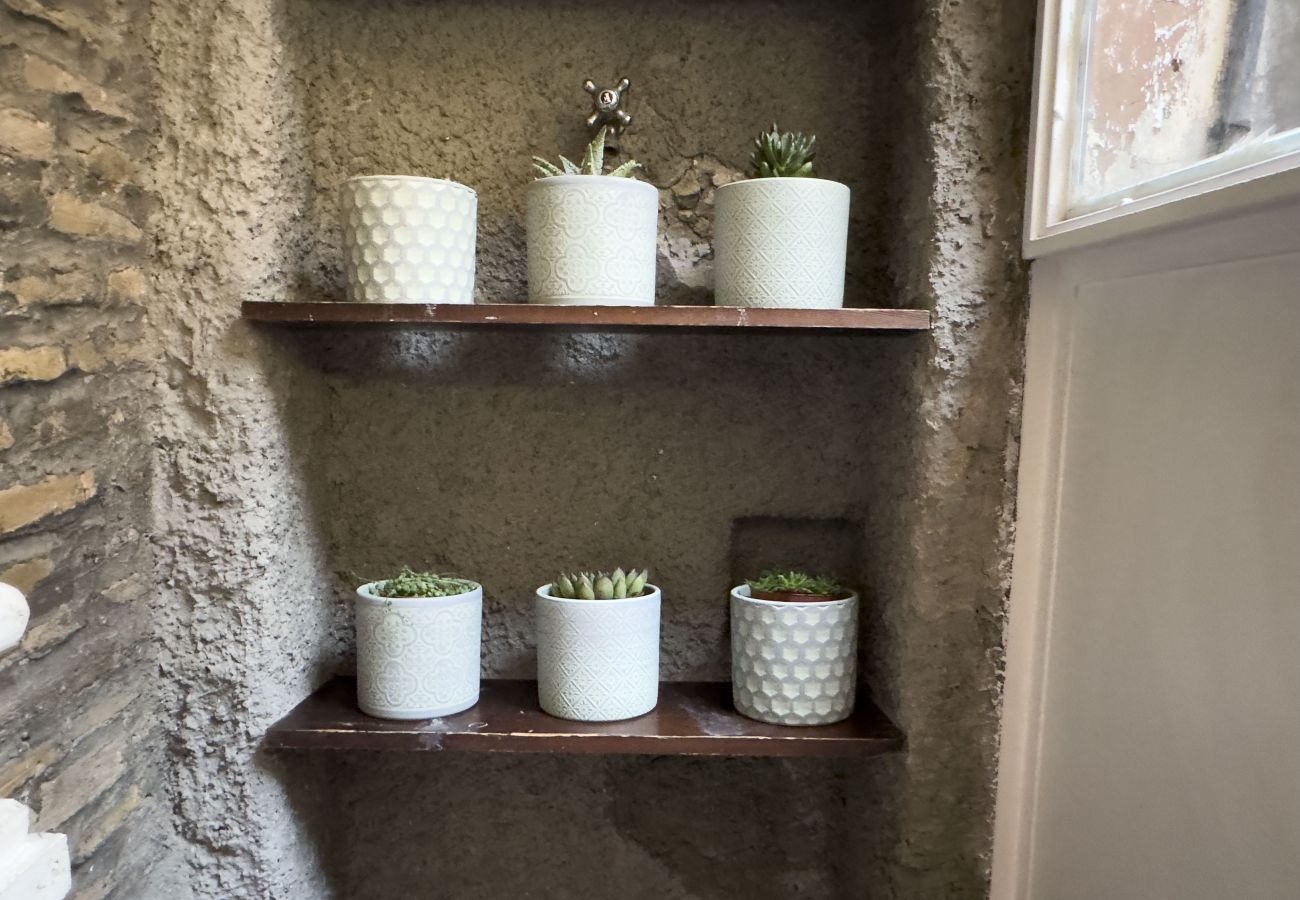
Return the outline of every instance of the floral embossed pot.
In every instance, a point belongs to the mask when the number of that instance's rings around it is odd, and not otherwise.
[[[357,591],[356,609],[358,700],[361,710],[369,715],[390,719],[425,719],[458,713],[476,704],[479,698],[481,625],[483,590],[476,582],[404,570],[397,578],[363,584]]]
[[[731,625],[733,702],[740,713],[756,720],[781,725],[817,725],[835,723],[851,716],[856,690],[858,595],[823,579],[807,579],[814,584],[790,588],[789,584],[766,584],[770,581],[802,576],[798,573],[768,573],[762,578],[731,590]]]
[[[604,128],[587,149],[581,166],[561,157],[560,167],[535,157],[535,166],[542,175],[529,186],[527,197],[527,222],[529,301],[538,304],[654,305],[658,195],[656,187],[630,177],[639,164],[629,161],[604,175]]]
[[[603,573],[562,575],[537,590],[536,605],[539,704],[546,713],[562,718],[593,722],[629,719],[647,713],[657,705],[659,678],[660,590],[646,581],[646,573],[616,571],[609,575]]]
[[[719,306],[802,308],[840,308],[843,304],[850,193],[845,184],[813,177],[814,137],[779,132],[775,126],[757,139],[751,165],[753,178],[719,187],[715,195],[715,296]]]

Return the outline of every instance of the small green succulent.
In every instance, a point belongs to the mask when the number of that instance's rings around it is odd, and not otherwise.
[[[373,591],[375,595],[388,598],[439,597],[452,596],[465,593],[478,587],[478,583],[465,579],[438,575],[430,572],[417,572],[405,566],[398,576],[374,583]]]
[[[561,165],[558,166],[540,157],[533,156],[534,168],[540,173],[539,178],[567,175],[606,175],[610,177],[630,177],[635,169],[640,167],[638,162],[630,160],[623,163],[610,172],[604,173],[604,162],[607,127],[602,127],[584,152],[581,166],[562,156],[560,157]]]
[[[819,596],[835,596],[844,592],[846,588],[833,578],[822,576],[814,576],[804,572],[791,570],[783,571],[771,570],[763,573],[758,579],[746,581],[752,592],[792,593]]]
[[[751,162],[752,176],[756,178],[777,177],[813,177],[816,137],[797,132],[781,132],[774,122],[770,131],[762,133],[755,139]]]
[[[603,572],[580,572],[562,573],[555,578],[551,585],[551,596],[557,598],[595,600],[620,599],[641,596],[645,591],[648,579],[648,571],[632,569],[625,573],[620,567],[611,573]]]

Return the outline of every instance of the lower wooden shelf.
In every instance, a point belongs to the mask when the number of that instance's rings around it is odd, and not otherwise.
[[[361,713],[357,707],[355,679],[340,677],[326,683],[269,730],[262,744],[270,750],[362,750],[542,753],[798,757],[870,756],[900,750],[904,736],[867,697],[860,697],[853,717],[843,722],[826,726],[796,727],[766,725],[740,716],[732,706],[728,682],[666,682],[661,685],[659,704],[651,713],[635,719],[610,723],[579,723],[552,717],[538,709],[535,681],[484,679],[478,705],[464,712],[439,719],[405,722],[376,719]]]

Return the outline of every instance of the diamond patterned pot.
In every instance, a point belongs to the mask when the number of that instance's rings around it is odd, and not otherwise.
[[[596,722],[633,718],[651,711],[657,703],[659,676],[660,589],[650,584],[650,594],[622,600],[571,600],[551,597],[549,584],[538,589],[536,603],[539,704],[544,711],[559,718]]]
[[[566,175],[537,179],[527,189],[527,226],[529,302],[545,304],[624,305],[654,305],[658,205],[658,191],[653,185],[626,177]]]
[[[812,602],[787,602],[752,599],[748,585],[740,585],[731,591],[732,699],[739,713],[760,721],[783,725],[818,725],[838,722],[850,716],[855,702],[857,648],[858,596],[855,592],[843,600]]]
[[[343,217],[345,261],[349,298],[355,302],[434,303],[473,304],[475,270],[477,198],[474,190],[453,181],[409,176],[366,176],[349,179],[340,187],[340,209]]]
[[[839,308],[843,303],[850,192],[844,184],[822,179],[794,177],[753,179],[721,186],[715,193],[715,302],[722,307]]]
[[[392,719],[426,719],[460,712],[478,703],[480,680],[480,647],[483,592],[481,586],[463,594],[436,598],[385,598],[373,594],[374,581],[358,588],[356,606],[358,698],[360,709],[371,716]]]

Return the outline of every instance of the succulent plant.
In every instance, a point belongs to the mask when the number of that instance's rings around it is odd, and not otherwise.
[[[389,598],[440,597],[452,596],[465,593],[478,587],[478,583],[465,579],[438,575],[430,572],[417,572],[405,566],[396,577],[376,582],[372,592],[377,596]]]
[[[822,576],[814,576],[804,572],[791,570],[783,571],[772,570],[763,573],[759,578],[746,581],[752,592],[773,593],[788,593],[815,596],[836,596],[845,592],[846,588],[833,578]]]
[[[610,177],[630,177],[635,169],[640,167],[639,163],[630,160],[623,163],[608,173],[604,173],[604,162],[607,127],[603,126],[584,151],[581,166],[564,157],[560,157],[561,165],[558,166],[540,157],[533,156],[534,168],[540,173],[539,178],[567,175],[606,175]]]
[[[626,572],[620,568],[611,572],[579,572],[561,573],[552,581],[550,593],[552,597],[563,599],[607,600],[641,596],[645,591],[648,579],[648,571],[632,569]]]
[[[755,139],[751,162],[752,175],[756,178],[777,177],[814,177],[815,137],[796,132],[781,132],[774,122],[770,131],[762,133]]]

